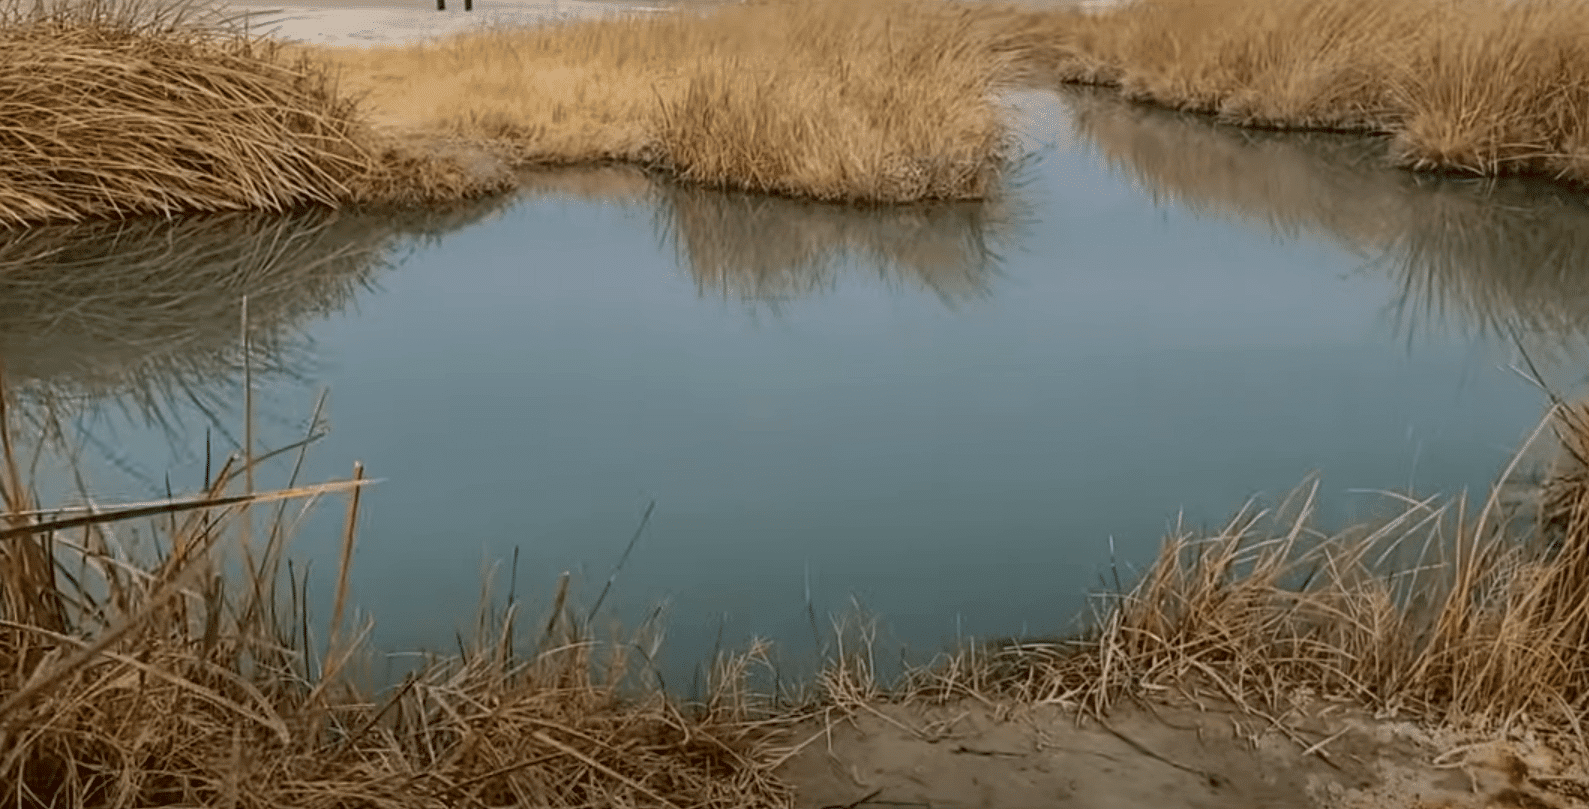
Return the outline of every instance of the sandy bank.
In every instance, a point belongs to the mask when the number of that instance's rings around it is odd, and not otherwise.
[[[1116,711],[1106,721],[1082,720],[1052,706],[1023,707],[978,702],[944,707],[872,706],[826,731],[815,721],[800,728],[794,738],[805,746],[785,763],[779,773],[795,786],[799,807],[1020,807],[1288,809],[1428,809],[1557,808],[1589,806],[1589,772],[1533,739],[1481,740],[1424,731],[1410,724],[1374,718],[1339,707],[1311,720],[1285,719],[1286,728],[1262,718],[1227,710],[1157,705]]]

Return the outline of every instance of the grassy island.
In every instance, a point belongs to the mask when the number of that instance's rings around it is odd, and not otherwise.
[[[255,36],[217,15],[116,0],[14,2],[0,13],[0,156],[0,221],[6,224],[358,202],[429,204],[490,193],[512,184],[515,167],[624,162],[688,184],[825,201],[875,203],[985,199],[995,194],[1015,149],[999,93],[1008,88],[1065,82],[1110,85],[1132,98],[1256,127],[1360,131],[1391,136],[1394,160],[1409,169],[1483,174],[1530,173],[1576,183],[1589,182],[1589,85],[1579,44],[1589,33],[1589,7],[1581,0],[1393,0],[1384,4],[1352,0],[1132,0],[1103,6],[994,4],[961,0],[820,0],[683,6],[675,13],[566,21],[466,33],[439,41],[362,49],[291,46]]]

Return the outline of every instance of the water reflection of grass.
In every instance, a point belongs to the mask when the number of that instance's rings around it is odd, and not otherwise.
[[[636,169],[610,167],[539,172],[526,176],[525,193],[567,195],[595,201],[623,201],[651,206],[658,236],[676,251],[680,264],[690,272],[700,292],[771,304],[832,290],[846,273],[873,275],[886,283],[929,291],[948,304],[985,295],[998,268],[1000,247],[1008,243],[1020,222],[1021,200],[1012,192],[991,203],[927,203],[904,206],[854,207],[707,189],[657,180]]]
[[[1395,307],[1407,329],[1431,326],[1445,318],[1478,331],[1566,338],[1589,335],[1589,198],[1537,181],[1457,179],[1414,175],[1390,167],[1384,140],[1342,134],[1257,132],[1086,91],[1061,93],[1079,135],[1153,196],[1196,210],[1260,222],[1283,232],[1307,231],[1335,238],[1348,247],[1371,256],[1398,279],[1403,292]]]
[[[884,281],[930,290],[947,304],[985,294],[998,261],[996,246],[1011,226],[1002,208],[979,203],[959,203],[859,210],[737,193],[713,193],[673,186],[663,190],[657,214],[700,289],[760,301],[786,300],[833,288],[847,265],[859,273],[875,272]]]
[[[180,405],[196,405],[214,420],[227,406],[242,374],[241,305],[248,297],[251,371],[262,378],[295,376],[312,360],[304,324],[344,308],[387,264],[395,247],[407,240],[439,238],[510,206],[523,196],[508,195],[426,210],[306,208],[284,215],[250,212],[39,227],[0,233],[0,356],[18,394],[27,401],[114,401],[161,420]],[[944,204],[860,209],[680,186],[658,181],[635,168],[611,167],[525,174],[522,195],[570,196],[603,202],[626,201],[652,208],[660,238],[673,247],[701,290],[761,302],[782,301],[832,288],[845,272],[874,274],[888,282],[929,291],[949,303],[983,295],[998,265],[995,249],[1013,227],[1006,212],[1015,204]]]
[[[498,209],[507,200],[496,198],[429,211],[340,211],[316,207],[285,214],[239,213],[40,227],[0,233],[0,356],[14,385],[30,399],[118,398],[156,417],[178,400],[219,409],[242,368],[242,298],[248,297],[251,366],[258,375],[291,374],[304,357],[303,323],[341,308],[384,266],[394,245],[404,238],[430,237],[465,225]]]

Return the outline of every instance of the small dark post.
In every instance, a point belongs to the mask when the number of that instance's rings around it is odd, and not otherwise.
[[[445,11],[445,0],[437,0],[437,11]]]
[[[464,11],[472,11],[472,4],[473,0],[464,0]]]

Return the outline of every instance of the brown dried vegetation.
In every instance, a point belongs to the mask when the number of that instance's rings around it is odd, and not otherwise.
[[[430,660],[396,687],[374,697],[356,687],[365,627],[343,620],[362,474],[357,464],[351,480],[265,492],[245,491],[249,458],[234,455],[196,497],[122,507],[36,508],[22,479],[24,451],[6,430],[0,488],[5,497],[0,537],[0,804],[18,807],[246,806],[443,807],[470,805],[731,807],[788,804],[787,788],[769,777],[771,719],[740,685],[755,654],[721,661],[707,703],[684,708],[636,682],[638,644],[599,644],[574,616],[567,602],[566,577],[548,618],[521,632],[517,604],[482,612],[474,644],[454,658]],[[325,642],[309,618],[304,577],[280,576],[290,515],[285,501],[341,493],[350,498],[340,569]],[[274,512],[258,544],[250,544],[251,511]]]
[[[1060,705],[1102,716],[1120,701],[1176,697],[1233,706],[1277,724],[1329,703],[1366,707],[1379,714],[1489,734],[1539,732],[1581,755],[1589,751],[1582,718],[1589,692],[1589,405],[1557,404],[1532,440],[1551,426],[1560,438],[1561,457],[1532,506],[1506,503],[1499,487],[1475,509],[1465,498],[1402,498],[1403,507],[1392,518],[1326,535],[1312,522],[1317,482],[1302,486],[1273,508],[1246,507],[1212,534],[1179,527],[1165,539],[1161,552],[1136,583],[1102,598],[1092,630],[1080,638],[1051,642],[1011,642],[968,648],[908,674],[900,694],[910,699],[953,700],[965,698]]]
[[[267,209],[363,201],[426,203],[490,193],[512,184],[512,166],[626,161],[691,184],[818,200],[877,203],[994,197],[1014,149],[998,92],[1022,84],[1059,81],[1111,85],[1130,97],[1256,127],[1387,132],[1397,163],[1408,168],[1481,174],[1528,173],[1589,182],[1589,74],[1578,46],[1589,34],[1587,0],[1400,0],[1372,3],[1355,0],[1131,0],[1100,9],[900,0],[786,2],[716,5],[659,15],[571,21],[470,33],[435,42],[368,49],[286,47],[182,8],[113,0],[56,0],[42,5],[14,1],[0,10],[0,158],[0,225],[202,210]]]
[[[992,32],[973,5],[916,0],[819,0],[724,6],[659,15],[578,20],[465,34],[435,42],[372,48],[307,48],[313,59],[335,66],[350,84],[366,92],[380,122],[460,139],[493,142],[519,164],[554,165],[617,161],[647,166],[686,183],[818,200],[892,203],[934,199],[981,199],[993,195],[1011,144],[994,94],[1008,74],[1008,61],[992,51]]]
[[[1129,98],[1217,116],[1225,122],[1270,128],[1351,130],[1390,134],[1398,164],[1413,169],[1489,175],[1513,173],[1541,174],[1578,183],[1589,182],[1589,64],[1580,45],[1589,34],[1589,4],[1579,0],[1392,0],[1386,3],[1357,0],[1129,0],[1094,11],[1077,7],[1026,14],[1020,39],[1023,51],[1058,81],[1112,85]]]
[[[279,43],[248,37],[216,17],[185,6],[120,0],[61,0],[35,4],[17,0],[0,5],[0,226],[142,215],[253,209],[279,212],[303,206],[365,201],[425,203],[478,195],[505,188],[512,180],[503,169],[470,170],[457,156],[433,153],[398,139],[378,137],[368,128],[350,97],[339,91],[325,67],[303,59],[289,59]]]

